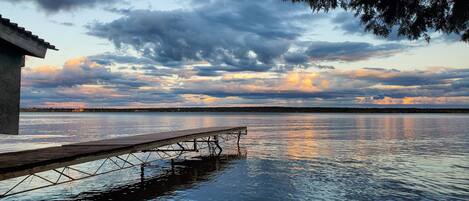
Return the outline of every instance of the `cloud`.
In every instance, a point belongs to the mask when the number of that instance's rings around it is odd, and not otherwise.
[[[80,8],[89,8],[94,7],[100,4],[111,4],[117,2],[117,0],[5,0],[11,3],[31,2],[35,4],[40,8],[46,11],[47,12],[51,12],[68,11]]]
[[[189,75],[173,76],[155,76],[143,73],[127,73],[109,71],[107,67],[92,61],[88,58],[69,59],[61,68],[46,66],[31,68],[24,72],[22,96],[22,106],[61,105],[58,103],[84,103],[89,107],[125,107],[136,106],[143,107],[194,106],[235,105],[239,104],[258,105],[332,106],[415,105],[441,105],[445,106],[466,105],[469,98],[469,68],[460,69],[436,67],[427,69],[406,71],[383,68],[366,68],[351,70],[338,69],[325,71],[319,70],[293,70],[281,73],[271,72],[226,72],[217,77]]]
[[[346,106],[392,104],[463,104],[469,95],[469,69],[433,68],[406,71],[380,67],[353,69],[335,69],[334,62],[348,63],[383,57],[390,57],[413,47],[401,43],[397,40],[376,42],[338,41],[334,42],[320,41],[310,34],[318,27],[312,25],[319,19],[324,21],[324,15],[312,14],[309,8],[275,0],[259,1],[220,1],[195,1],[192,8],[166,11],[144,10],[114,10],[116,18],[107,22],[94,22],[86,27],[89,34],[112,42],[118,50],[90,56],[70,59],[61,66],[41,66],[23,69],[22,107],[40,106],[135,107],[206,106],[243,104],[256,105],[315,106]],[[99,5],[102,1],[28,1],[36,3],[50,12],[62,11]],[[336,27],[348,33],[362,34],[356,23],[344,15],[334,17]]]
[[[283,17],[289,18],[289,14],[281,14],[278,7],[265,7],[262,3],[243,1],[218,1],[200,7],[193,11],[180,10],[172,11],[158,11],[138,10],[129,12],[126,16],[109,23],[98,23],[90,26],[90,34],[96,36],[109,39],[118,47],[128,45],[139,51],[144,57],[152,59],[166,66],[176,66],[194,62],[205,61],[219,69],[223,68],[228,71],[236,71],[250,69],[270,69],[275,60],[288,50],[290,41],[298,37],[299,28],[288,23],[284,23]]]
[[[311,14],[309,8],[299,5],[279,2],[275,0],[263,1],[222,1],[198,1],[192,9],[164,11],[140,10],[131,10],[121,13],[123,16],[110,22],[99,22],[91,24],[87,27],[90,35],[106,39],[114,43],[117,48],[122,49],[129,48],[138,52],[138,57],[150,59],[157,65],[173,68],[181,68],[181,66],[192,66],[199,76],[218,76],[224,72],[256,72],[285,71],[297,68],[322,68],[333,69],[333,66],[322,63],[332,61],[355,61],[377,57],[387,57],[405,49],[406,46],[393,43],[388,44],[374,45],[369,43],[347,42],[328,42],[303,40],[303,36],[308,34],[307,26],[324,17],[319,14]],[[301,48],[306,44],[310,44],[308,49]]]
[[[413,86],[441,85],[449,84],[454,85],[465,82],[463,81],[469,77],[469,69],[459,69],[437,68],[433,68],[426,70],[400,71],[393,69],[371,68],[365,68],[356,70],[348,71],[341,71],[337,72],[337,75],[353,79],[361,80],[386,85]]]
[[[37,88],[71,87],[86,84],[118,85],[128,87],[140,87],[145,85],[145,83],[138,80],[132,76],[128,76],[121,73],[117,73],[110,71],[110,69],[95,62],[91,61],[85,57],[80,57],[78,58],[70,59],[64,64],[62,68],[52,67],[54,66],[42,66],[26,70],[23,75],[24,77],[22,85],[25,86],[33,86]]]
[[[157,62],[149,58],[129,55],[117,54],[108,53],[98,54],[99,55],[88,56],[87,59],[100,65],[107,66],[110,68],[122,70],[132,71],[135,73],[142,73],[146,75],[150,75],[155,77],[168,76],[176,76],[174,75],[185,77],[194,75],[191,70],[186,68],[186,66],[170,66],[172,67],[163,66]]]
[[[468,101],[469,103],[469,97],[466,96],[462,97],[409,97],[397,98],[387,97],[388,96],[381,98],[366,98],[358,97],[356,100],[362,104],[388,105],[444,105],[452,105],[450,104],[459,105],[463,105],[467,104]]]
[[[289,52],[284,55],[284,59],[287,64],[300,65],[309,62],[310,59],[306,54],[298,52]]]
[[[319,41],[317,42],[312,42],[308,48],[305,53],[310,57],[316,60],[325,61],[356,61],[363,60],[376,57],[387,57],[404,50],[408,47],[397,43],[390,43],[379,45],[374,45],[369,43],[363,42],[327,42]]]
[[[94,56],[89,56],[88,59],[102,65],[122,64],[141,65],[157,65],[157,63],[149,58],[141,57],[126,55],[122,55],[110,53],[102,53],[104,54],[92,55]]]
[[[107,107],[116,107],[134,105],[142,105],[181,104],[184,98],[177,94],[173,94],[167,89],[167,85],[171,84],[171,80],[161,78],[157,78],[140,73],[127,73],[123,71],[110,70],[110,63],[101,64],[88,57],[79,57],[67,60],[62,67],[50,66],[40,66],[32,68],[25,68],[23,72],[21,97],[22,99],[21,107],[30,107],[59,106],[68,107],[72,106]]]
[[[323,72],[291,72],[278,78],[245,76],[245,79],[236,79],[188,81],[183,86],[172,89],[175,94],[200,94],[218,98],[229,97],[239,97],[243,99],[257,100],[263,103],[279,100],[292,100],[330,104],[335,104],[339,102],[345,106],[368,104],[437,104],[464,104],[469,97],[469,69],[431,68],[425,70],[401,71],[393,69],[375,68],[366,68],[355,70],[334,70]]]

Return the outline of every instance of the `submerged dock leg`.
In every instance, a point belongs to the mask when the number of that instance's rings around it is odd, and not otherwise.
[[[239,131],[237,141],[237,146],[239,147],[241,135],[241,131]]]
[[[144,168],[145,164],[142,163],[140,166],[141,175],[140,173],[141,182],[143,185],[145,175],[144,174]]]
[[[172,174],[175,174],[175,170],[174,159],[171,159],[171,160],[170,164],[171,162],[171,168]]]
[[[197,139],[194,139],[194,143],[193,147],[196,152],[200,152],[199,151],[197,147]]]
[[[152,166],[151,162],[166,160],[164,170],[167,171],[168,159],[170,159],[171,171],[174,175],[176,162],[174,159],[180,157],[182,153],[195,152],[200,150],[204,155],[207,148],[211,157],[220,156],[223,149],[222,146],[233,144],[235,139],[241,135],[247,133],[246,128],[239,128],[218,131],[219,127],[213,131],[209,129],[205,129],[201,131],[185,131],[176,138],[172,137],[163,141],[152,134],[150,135],[141,135],[150,139],[142,143],[131,145],[112,145],[119,147],[119,152],[114,152],[116,148],[104,148],[100,147],[99,153],[94,150],[87,151],[88,148],[93,148],[114,143],[115,139],[108,141],[104,140],[93,142],[80,143],[58,147],[46,148],[35,150],[35,153],[29,153],[26,154],[22,152],[1,154],[4,160],[0,161],[0,167],[16,158],[26,158],[36,155],[52,155],[64,151],[71,153],[75,150],[80,150],[84,153],[92,156],[80,156],[78,161],[75,159],[62,162],[55,162],[55,158],[51,158],[46,160],[41,159],[41,161],[46,161],[48,166],[30,167],[18,170],[15,168],[22,168],[17,165],[11,166],[12,171],[4,173],[0,173],[0,181],[4,180],[8,182],[9,189],[0,189],[0,198],[16,195],[22,193],[80,180],[130,168],[137,168],[140,166],[140,180],[143,187],[147,181],[145,181],[145,166]],[[27,182],[34,178],[41,181],[41,185],[32,185]],[[24,176],[23,180],[11,182],[6,180]],[[77,157],[77,154],[74,153],[66,156],[68,158]],[[89,162],[93,165],[77,166]],[[117,140],[119,141],[128,140],[127,137]],[[33,166],[35,164],[28,163],[24,164]],[[233,143],[225,143],[231,139]],[[238,154],[240,154],[239,145],[238,146]],[[64,161],[66,158],[59,158]],[[63,157],[61,153],[57,155]],[[238,133],[239,129],[243,131]]]
[[[223,150],[219,143],[219,141],[218,136],[214,136],[215,144],[219,150],[218,155],[220,155]]]

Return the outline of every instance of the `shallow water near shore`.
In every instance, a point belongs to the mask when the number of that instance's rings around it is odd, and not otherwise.
[[[3,136],[0,140],[0,152],[6,152],[60,145],[70,143],[123,136],[202,127],[223,126],[248,126],[248,134],[241,139],[241,156],[233,156],[228,148],[220,160],[211,159],[180,161],[176,173],[166,174],[164,164],[144,169],[148,178],[141,182],[140,168],[130,169],[71,183],[13,196],[5,200],[153,200],[469,200],[469,115],[447,114],[286,114],[264,113],[21,113],[20,136]]]

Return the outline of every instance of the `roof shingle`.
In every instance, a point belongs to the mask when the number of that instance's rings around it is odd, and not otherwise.
[[[40,38],[36,35],[32,34],[32,32],[25,29],[25,28],[18,26],[18,24],[12,22],[8,19],[7,18],[3,18],[1,14],[0,16],[0,24],[4,25],[12,29],[17,31],[20,34],[27,38],[29,38],[37,42],[45,47],[45,48],[54,50],[58,50],[56,47],[43,39]]]

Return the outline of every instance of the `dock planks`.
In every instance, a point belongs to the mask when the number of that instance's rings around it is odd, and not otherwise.
[[[203,128],[173,131],[124,137],[71,144],[54,147],[6,153],[0,154],[0,181],[17,177],[77,164],[88,162],[114,156],[141,151],[146,149],[150,149],[172,144],[183,141],[199,138],[232,133],[237,132],[244,132],[248,129],[245,127],[211,127],[207,128]]]

